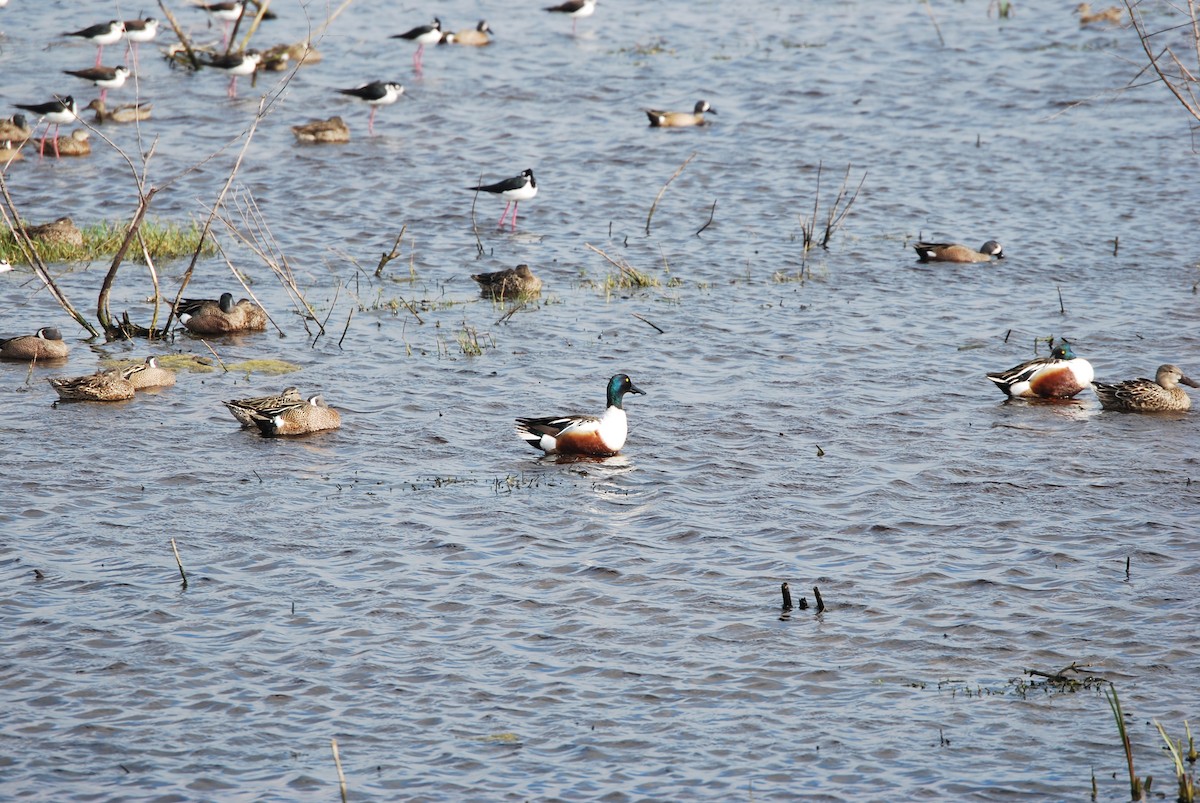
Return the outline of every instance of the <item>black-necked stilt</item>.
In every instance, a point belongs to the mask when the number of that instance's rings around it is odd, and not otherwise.
[[[440,42],[442,37],[440,20],[435,18],[432,24],[417,27],[401,34],[394,35],[389,38],[398,38],[418,42],[418,48],[413,58],[414,71],[418,73],[422,72],[422,55],[425,44],[436,44]]]
[[[702,126],[706,124],[704,117],[705,113],[717,114],[716,110],[712,108],[706,100],[701,100],[696,103],[692,112],[672,112],[656,110],[645,110],[649,120],[650,127],[683,127]]]
[[[479,47],[490,44],[490,35],[493,33],[487,21],[480,21],[474,29],[468,29],[452,33],[446,33],[439,44],[454,44]]]
[[[529,200],[536,196],[538,190],[532,169],[526,169],[518,176],[488,185],[483,185],[467,188],[477,192],[486,192],[502,196],[506,201],[506,206],[498,225],[500,229],[511,205],[512,209],[511,227],[514,231],[516,226],[519,202]]]
[[[46,121],[46,128],[39,146],[39,155],[44,155],[44,145],[51,124],[55,125],[55,133],[56,157],[58,156],[57,145],[58,126],[64,123],[68,123],[77,119],[77,106],[72,96],[56,97],[50,102],[39,104],[13,104],[18,108],[28,111]]]
[[[100,97],[102,104],[106,98],[107,89],[122,87],[131,72],[124,65],[115,67],[106,67],[102,66],[79,70],[63,70],[64,73],[78,77],[91,82],[102,89]]]
[[[159,23],[155,18],[147,17],[142,19],[124,21],[126,39],[132,53],[136,70],[138,67],[138,44],[151,41],[157,36]]]
[[[238,76],[251,75],[255,72],[261,59],[261,54],[257,51],[252,50],[242,53],[213,56],[207,65],[231,75],[231,79],[228,91],[228,98],[236,98],[236,83]]]
[[[578,19],[591,16],[595,11],[597,0],[568,0],[557,6],[545,7],[546,11],[550,12],[567,14],[571,17],[573,22],[572,35],[576,35],[576,27]]]
[[[95,66],[100,66],[103,46],[117,43],[124,35],[124,24],[116,19],[105,23],[93,25],[77,31],[64,33],[63,35],[85,39],[94,43],[98,47]]]
[[[373,120],[379,106],[394,104],[404,92],[404,88],[401,84],[392,82],[375,81],[356,88],[337,90],[341,94],[354,97],[364,101],[371,106],[368,129],[368,134],[373,136]]]

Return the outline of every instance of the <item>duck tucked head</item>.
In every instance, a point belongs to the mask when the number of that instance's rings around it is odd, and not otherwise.
[[[625,374],[613,375],[608,384],[607,393],[607,403],[609,407],[615,407],[623,410],[622,401],[623,396],[627,393],[635,393],[641,395],[645,395],[643,391],[636,387],[632,382],[629,376]]]
[[[222,312],[228,314],[232,312],[234,307],[233,294],[225,291],[220,297],[219,302],[219,306]]]

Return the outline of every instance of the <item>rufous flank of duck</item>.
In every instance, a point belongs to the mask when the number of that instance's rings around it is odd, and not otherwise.
[[[296,387],[287,387],[280,393],[272,396],[254,397],[222,402],[243,427],[250,427],[255,426],[254,414],[264,415],[265,411],[298,402],[303,402],[304,399]]]
[[[1003,249],[1000,243],[994,240],[989,240],[977,251],[964,245],[952,243],[939,243],[917,242],[913,245],[921,262],[944,262],[969,263],[990,262],[994,256],[998,260],[1004,258]]]
[[[1093,367],[1088,361],[1075,355],[1069,342],[1062,340],[1052,351],[1050,356],[1032,359],[1006,371],[988,373],[987,378],[993,382],[1009,397],[1056,399],[1070,398],[1091,385],[1094,375]]]
[[[492,272],[472,275],[471,278],[479,284],[481,294],[486,297],[501,300],[523,297],[531,297],[539,294],[542,287],[542,280],[534,275],[527,264],[521,264],[515,268]]]
[[[138,363],[121,369],[121,375],[131,383],[136,391],[148,388],[172,386],[176,385],[176,375],[174,371],[159,366],[156,357],[150,356],[142,363]]]
[[[706,125],[705,113],[717,114],[706,100],[698,100],[692,112],[676,112],[646,109],[650,127],[692,127]]]
[[[1112,384],[1096,382],[1092,384],[1103,409],[1124,412],[1152,412],[1185,411],[1191,408],[1191,400],[1189,395],[1179,384],[1200,389],[1200,384],[1184,375],[1179,367],[1172,364],[1163,364],[1157,370],[1155,380],[1140,378]]]
[[[573,415],[532,418],[516,418],[516,434],[531,446],[547,454],[572,455],[611,456],[617,454],[625,443],[627,436],[627,418],[622,399],[627,393],[644,394],[626,374],[616,374],[609,380],[606,391],[607,406],[602,416]]]
[[[264,436],[294,436],[340,428],[341,418],[338,411],[327,406],[322,396],[314,395],[305,401],[285,403],[275,407],[254,410],[250,414],[252,421]]]
[[[318,120],[307,123],[292,126],[292,130],[298,142],[316,144],[335,144],[348,143],[350,139],[350,129],[340,116],[334,116],[324,120]]]
[[[134,398],[134,385],[122,375],[121,370],[108,370],[85,376],[69,378],[51,378],[47,380],[58,394],[61,400],[72,401],[119,401]]]
[[[69,346],[64,342],[58,329],[51,327],[43,327],[32,335],[26,335],[0,340],[0,357],[8,360],[31,361],[59,360],[67,358],[69,354]]]
[[[218,300],[206,299],[182,299],[176,307],[176,314],[187,329],[197,334],[224,334],[247,331],[264,331],[267,327],[268,318],[264,310],[245,297],[234,304],[232,293],[225,292]]]

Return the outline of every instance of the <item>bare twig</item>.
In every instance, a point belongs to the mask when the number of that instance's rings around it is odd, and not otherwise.
[[[645,229],[647,237],[650,233],[651,220],[658,204],[668,187],[681,173],[697,154],[693,152],[676,170],[659,191],[648,213]]]
[[[664,330],[641,315],[637,313],[632,313],[631,311],[632,316],[640,320],[653,328],[661,334],[665,334]]]
[[[710,215],[706,223],[695,232],[695,236],[698,236],[712,224],[714,218],[717,202],[715,199],[710,209]]]
[[[334,760],[339,781],[339,785],[342,803],[347,803],[347,787],[345,778],[342,767],[336,738],[331,738],[331,747]]]
[[[229,373],[229,370],[222,360],[219,355],[206,340],[201,339],[201,341],[214,357],[225,373]]]
[[[176,545],[175,539],[171,537],[170,542],[182,580],[182,586],[185,591],[188,586],[188,580],[182,564],[179,552]]]
[[[934,13],[930,0],[923,0],[928,14],[933,24],[941,46],[945,48],[945,41]]]
[[[245,135],[245,142],[221,190],[202,227],[200,241],[182,278],[165,327],[169,329],[179,302],[182,298],[202,251],[204,242],[208,237],[211,230],[213,221],[226,196],[229,191],[247,153],[259,123],[265,115],[266,97],[260,100],[258,111]]]
[[[200,70],[201,63],[192,47],[189,39],[183,33],[174,16],[167,8],[162,0],[158,0],[159,6],[180,42],[183,46],[193,70]]]
[[[405,233],[407,224],[403,224],[400,232],[397,236],[390,252],[382,254],[374,274],[376,278],[380,277],[386,265],[399,256],[402,239]]]

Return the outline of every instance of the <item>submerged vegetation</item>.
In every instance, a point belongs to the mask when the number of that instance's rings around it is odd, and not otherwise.
[[[125,238],[128,226],[124,223],[113,221],[79,227],[83,240],[82,246],[67,242],[35,239],[38,253],[44,263],[82,262],[111,259],[117,252]],[[183,258],[195,253],[202,240],[202,227],[196,223],[183,224],[153,220],[144,220],[139,229],[139,234],[151,259],[155,261]],[[30,263],[11,229],[0,232],[0,258],[16,264]],[[132,261],[145,262],[145,256],[140,246],[129,249],[129,257]],[[215,246],[206,241],[201,254],[208,255],[216,253]],[[33,225],[27,222],[24,226],[28,228]]]

